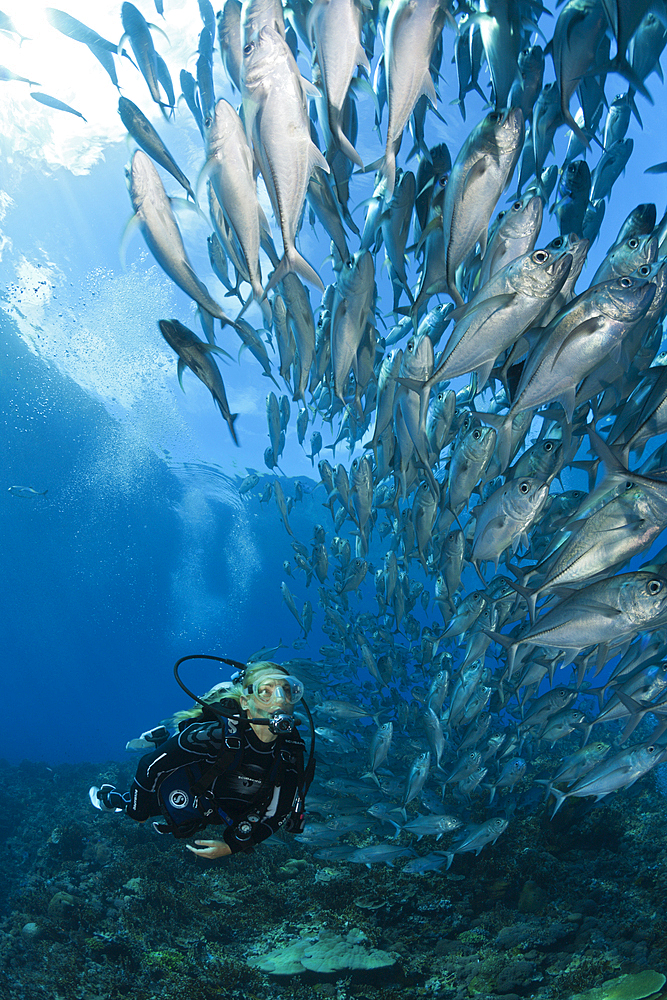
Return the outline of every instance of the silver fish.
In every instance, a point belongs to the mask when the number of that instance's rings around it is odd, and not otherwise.
[[[204,169],[230,228],[237,240],[245,270],[255,298],[261,304],[267,325],[271,323],[271,310],[264,297],[259,264],[260,228],[269,229],[257,199],[253,159],[241,120],[232,106],[227,101],[220,99],[216,104],[213,119],[207,119],[207,162]]]
[[[197,200],[186,176],[182,172],[169,152],[157,132],[146,117],[136,105],[126,98],[121,96],[119,100],[118,110],[122,121],[130,134],[141,147],[160,165],[171,174],[186,191],[193,201]]]
[[[291,271],[295,271],[305,279],[323,290],[321,279],[295,248],[295,240],[311,174],[316,165],[328,173],[329,166],[311,139],[305,92],[305,84],[288,45],[279,33],[269,26],[264,26],[244,48],[241,80],[246,132],[251,139],[256,163],[261,171],[271,202],[275,217],[279,221],[283,240],[284,255],[267,285],[267,293]]]
[[[156,169],[147,154],[137,149],[132,158],[130,174],[130,194],[137,221],[148,246],[156,260],[171,279],[213,317],[220,319],[223,325],[233,322],[210,295],[206,287],[196,274],[188,257],[166,193]]]
[[[430,73],[430,62],[434,46],[442,30],[448,9],[443,0],[395,0],[390,9],[385,34],[385,62],[389,111],[386,145],[382,173],[386,180],[386,199],[391,198],[394,189],[396,152],[405,126],[419,97],[426,94],[435,108],[436,102],[435,88]]]
[[[477,856],[488,843],[494,844],[509,825],[509,820],[501,817],[495,817],[480,824],[471,824],[465,828],[461,839],[450,852],[445,852],[447,859],[447,869],[450,868],[455,856],[460,853],[474,851]]]
[[[472,559],[476,562],[493,561],[497,569],[501,554],[511,545],[514,552],[519,544],[528,542],[527,533],[538,517],[548,497],[549,486],[540,480],[532,479],[517,479],[501,486],[482,506],[476,514],[475,529],[472,551]]]
[[[361,35],[363,19],[362,3],[357,0],[316,0],[311,5],[307,23],[308,33],[321,71],[322,83],[326,105],[324,120],[329,131],[328,156],[331,161],[336,150],[340,150],[354,163],[363,168],[363,162],[343,129],[343,108],[356,68],[361,67],[370,75],[370,67],[366,53],[361,43]]]
[[[177,320],[159,320],[159,328],[166,341],[178,355],[178,378],[182,388],[182,372],[187,365],[204,384],[211,393],[229,427],[234,442],[238,446],[238,441],[234,427],[234,423],[238,415],[230,412],[223,381],[219,370],[209,355],[214,352],[222,353],[220,349],[202,341],[191,331]]]
[[[157,54],[154,45],[149,26],[142,14],[132,3],[124,2],[121,9],[121,15],[124,33],[117,50],[121,52],[125,39],[129,40],[136,63],[148,86],[152,99],[163,109],[171,105],[163,101],[160,86]]]
[[[522,148],[524,131],[523,113],[518,109],[511,109],[506,113],[492,112],[473,130],[463,145],[454,163],[445,191],[442,212],[442,221],[445,249],[445,277],[449,293],[458,305],[463,305],[463,300],[457,286],[456,271],[479,241],[482,259],[486,248],[488,225],[498,199],[509,183]]]
[[[550,790],[556,800],[556,805],[552,814],[552,819],[567,798],[594,796],[596,802],[621,788],[632,786],[636,781],[663,760],[667,752],[664,747],[652,744],[631,747],[596,765],[575,781],[565,792],[552,786]]]

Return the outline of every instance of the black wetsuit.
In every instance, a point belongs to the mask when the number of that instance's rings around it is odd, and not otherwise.
[[[225,825],[223,837],[233,853],[247,849],[270,836],[289,820],[291,829],[301,826],[303,810],[303,741],[297,733],[281,734],[271,743],[262,742],[247,723],[225,718],[216,721],[191,723],[140,760],[125,810],[129,817],[139,821],[161,814],[167,819],[168,827],[161,829],[177,836],[190,836],[210,824]],[[203,795],[196,797],[189,792],[220,758],[226,763],[225,768],[213,777]],[[188,807],[194,800],[199,812],[194,815]]]

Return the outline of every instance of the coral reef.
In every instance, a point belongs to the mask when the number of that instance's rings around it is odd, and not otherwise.
[[[312,849],[289,838],[267,842],[251,854],[210,862],[192,856],[181,843],[118,815],[97,813],[88,806],[87,787],[114,772],[120,785],[130,779],[130,765],[53,767],[26,762],[14,768],[0,761],[0,780],[11,809],[3,826],[4,890],[0,920],[0,995],[3,1000],[221,1000],[313,1000],[318,997],[405,1000],[424,998],[503,1000],[554,1000],[662,997],[667,967],[667,848],[664,801],[651,779],[595,808],[584,802],[569,803],[552,823],[542,806],[518,809],[504,837],[481,854],[457,856],[451,870],[414,875],[379,863],[370,867],[319,860]],[[345,835],[347,843],[365,846],[370,834],[360,831]]]

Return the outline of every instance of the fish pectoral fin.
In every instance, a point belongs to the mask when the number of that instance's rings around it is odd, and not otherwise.
[[[410,247],[406,248],[406,253],[412,253],[416,255],[419,252],[430,235],[439,229],[442,229],[442,214],[437,214],[430,220],[422,231],[419,240]]]
[[[331,320],[331,330],[333,331],[337,323],[346,315],[348,308],[348,304],[347,300],[343,298],[339,302],[334,313]]]
[[[490,156],[485,155],[481,157],[472,165],[467,174],[463,185],[462,196],[468,192],[468,188],[477,180],[483,176],[493,162]]]
[[[401,385],[417,393],[421,392],[421,391],[427,383],[416,379],[405,377],[399,377],[397,380]]]
[[[179,384],[182,390],[185,391],[182,380],[182,376],[185,369],[187,367],[184,361],[179,357],[177,365],[177,373]]]
[[[499,294],[485,299],[476,304],[466,305],[454,310],[448,318],[454,317],[459,313],[458,319],[455,319],[455,322],[463,318],[467,320],[471,318],[479,319],[483,314],[488,313],[485,319],[490,319],[497,311],[505,307],[515,300],[517,296],[517,292]]]
[[[576,399],[576,391],[575,387],[571,387],[570,389],[566,390],[558,397],[558,401],[561,403],[566,415],[567,422],[571,424],[572,422]]]
[[[576,326],[567,336],[561,345],[551,364],[551,368],[553,369],[564,351],[571,348],[578,341],[585,339],[599,330],[604,325],[604,318],[600,315],[592,317]]]
[[[482,388],[486,385],[490,374],[495,363],[495,358],[485,362],[477,367],[474,371],[477,373],[479,386]]]
[[[126,260],[127,248],[132,237],[136,231],[141,229],[141,221],[138,215],[136,214],[131,216],[126,225],[122,235],[119,250],[119,255],[122,267],[126,269]]]
[[[169,201],[172,211],[177,218],[193,213],[208,226],[210,225],[209,219],[199,207],[191,201],[186,198],[172,197]]]
[[[216,162],[215,156],[210,156],[204,164],[199,174],[195,185],[198,193],[202,190],[203,186],[209,179]]]
[[[201,347],[203,351],[211,352],[223,357],[232,359],[232,355],[225,350],[219,346],[214,344],[206,344]]]
[[[600,529],[603,533],[608,534],[612,532],[626,533],[627,529],[638,530],[642,529],[647,524],[646,520],[638,515],[628,518],[623,523]]]
[[[585,598],[576,604],[579,611],[592,611],[612,620],[622,614],[620,610],[602,602],[599,602],[589,598]]]

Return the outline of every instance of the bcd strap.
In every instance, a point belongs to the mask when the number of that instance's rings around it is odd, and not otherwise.
[[[243,756],[243,737],[225,732],[223,736],[220,750],[215,761],[190,788],[197,797],[206,795],[217,778],[228,770],[237,767],[241,764]]]

